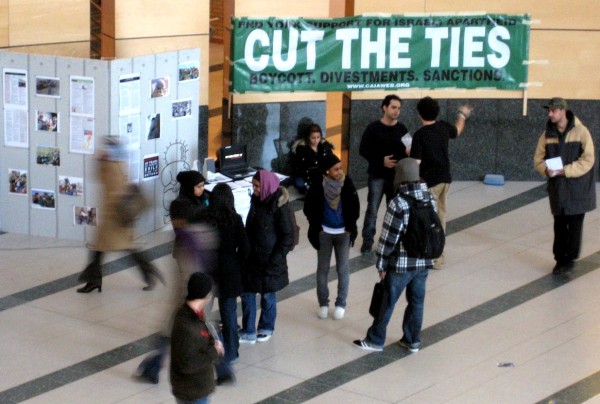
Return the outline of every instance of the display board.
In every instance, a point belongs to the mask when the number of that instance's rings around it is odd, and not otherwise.
[[[177,184],[175,178],[178,171],[189,169],[198,155],[199,70],[200,49],[178,51],[109,61],[0,52],[2,107],[0,126],[2,130],[2,146],[0,150],[0,173],[3,179],[0,188],[0,231],[88,241],[92,240],[98,223],[102,220],[100,185],[96,177],[96,160],[106,134],[119,136],[128,149],[128,180],[139,184],[154,206],[142,217],[136,227],[139,234],[146,234],[168,224],[168,205],[176,196]]]

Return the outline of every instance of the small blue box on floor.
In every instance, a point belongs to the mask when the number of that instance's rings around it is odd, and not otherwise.
[[[486,175],[485,175],[483,183],[487,185],[502,186],[505,182],[504,177],[503,175],[493,174],[488,174]]]

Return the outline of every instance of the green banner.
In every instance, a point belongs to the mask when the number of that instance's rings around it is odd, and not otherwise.
[[[529,49],[529,15],[486,14],[485,15],[451,16],[359,16],[335,19],[270,19],[232,18],[233,28],[231,50],[233,65],[231,72],[231,90],[238,93],[259,92],[391,90],[413,88],[489,88],[515,90],[528,80],[527,64]]]

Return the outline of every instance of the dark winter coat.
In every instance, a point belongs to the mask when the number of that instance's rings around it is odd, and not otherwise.
[[[250,246],[241,217],[237,214],[235,222],[225,226],[219,226],[220,246],[218,255],[219,259],[218,269],[216,279],[219,289],[219,297],[228,298],[234,298],[240,295],[242,291],[242,269],[248,255]]]
[[[208,328],[204,319],[200,317],[188,306],[184,303],[175,315],[171,338],[171,354],[170,377],[173,395],[179,399],[191,401],[208,396],[215,390],[213,364],[218,358],[218,353],[214,345],[215,341]]]
[[[555,125],[548,121],[546,129],[539,138],[534,157],[534,167],[541,175],[546,176],[546,159],[560,157],[564,166],[564,176],[551,177],[547,179],[547,187],[552,215],[575,215],[588,212],[596,208],[596,197],[595,174],[593,169],[595,162],[595,154],[593,141],[589,131],[571,111],[567,111],[568,124],[563,134],[558,132]]]
[[[243,273],[243,287],[246,292],[262,293],[275,292],[284,288],[289,282],[286,256],[293,246],[293,228],[288,205],[289,195],[285,188],[280,188],[264,201],[261,201],[259,197],[253,195],[251,199],[251,207],[247,216],[246,230],[250,244],[250,252]]]
[[[322,139],[318,147],[316,152],[308,145],[306,143],[304,139],[296,141],[291,148],[292,152],[294,173],[295,177],[301,177],[305,179],[305,181],[310,182],[315,173],[320,173],[318,165],[319,159],[325,156],[333,153],[333,145],[326,140]]]
[[[195,197],[193,190],[187,190],[181,187],[177,198],[170,203],[170,214],[172,215],[173,210],[186,211],[188,216],[186,218],[189,223],[198,223],[201,213],[208,205],[206,193],[204,193],[199,197]]]
[[[308,191],[306,197],[303,211],[309,221],[308,238],[312,246],[318,250],[320,247],[319,238],[319,234],[322,230],[325,198],[322,182],[317,181]],[[352,244],[357,236],[358,232],[356,223],[360,214],[360,204],[356,189],[350,177],[346,175],[341,192],[340,198],[342,209],[342,215],[344,222],[345,230],[350,233],[350,240]]]

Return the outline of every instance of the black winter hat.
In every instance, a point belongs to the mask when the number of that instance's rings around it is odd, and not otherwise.
[[[205,179],[200,172],[193,170],[188,171],[182,171],[178,173],[176,178],[183,188],[189,191],[191,191],[194,186],[202,182],[205,182]]]
[[[328,170],[333,166],[340,162],[341,161],[336,155],[332,153],[329,153],[319,158],[318,163],[320,169],[324,175],[325,175]]]
[[[190,277],[188,283],[187,289],[188,289],[186,300],[190,301],[193,300],[202,299],[206,297],[212,289],[213,285],[213,280],[209,275],[199,272],[194,272]]]

